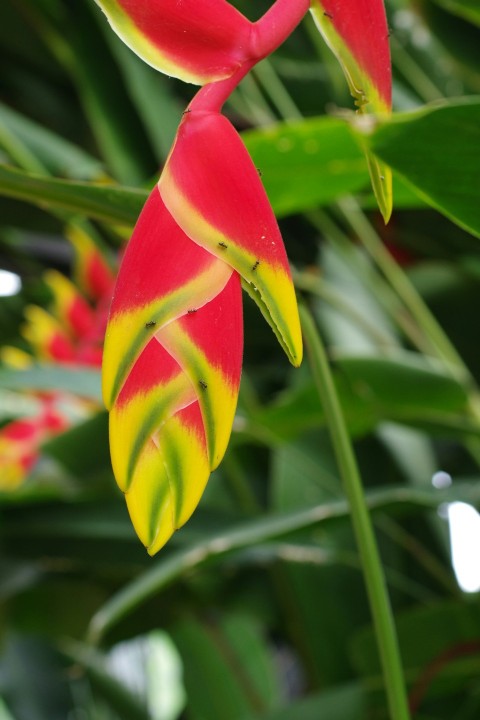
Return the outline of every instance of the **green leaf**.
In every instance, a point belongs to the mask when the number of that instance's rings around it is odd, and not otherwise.
[[[74,179],[92,180],[104,173],[103,164],[84,150],[1,103],[0,104],[0,126],[7,130],[9,134],[18,140],[52,174]],[[9,147],[4,148],[9,152]]]
[[[66,657],[85,668],[92,685],[99,694],[115,712],[121,720],[151,720],[151,715],[147,707],[119,680],[109,671],[106,659],[101,653],[86,645],[70,640],[64,640],[61,644],[61,649]]]
[[[335,361],[334,378],[350,432],[355,435],[362,435],[371,430],[382,420],[389,420],[416,426],[422,426],[449,434],[455,432],[478,433],[478,428],[467,420],[467,393],[459,381],[428,363],[419,356],[402,353],[389,358],[370,356],[339,356]],[[303,431],[324,425],[325,419],[323,410],[313,392],[313,387],[310,383],[299,388],[287,390],[272,405],[255,413],[249,418],[254,432],[255,425],[267,429],[274,438],[285,440],[295,438]]]
[[[139,189],[125,188],[112,185],[99,185],[54,179],[27,173],[4,165],[0,165],[0,194],[33,203],[42,208],[52,209],[56,211],[61,210],[86,215],[93,218],[114,224],[133,226],[147,198],[147,192]]]
[[[106,412],[99,412],[91,418],[56,436],[42,446],[42,450],[62,464],[74,477],[83,479],[90,482],[104,474],[110,482],[112,478],[108,441],[108,417]]]
[[[318,525],[325,521],[348,516],[349,508],[347,501],[341,499],[294,512],[257,519],[232,527],[222,533],[198,540],[191,546],[169,554],[157,562],[146,572],[124,587],[96,612],[90,624],[89,638],[96,643],[121,620],[147,600],[167,587],[191,570],[222,559],[238,550]],[[480,497],[480,487],[479,483],[457,483],[444,491],[433,488],[412,488],[404,487],[372,490],[366,493],[367,506],[371,510],[401,505],[436,508],[444,502],[462,501],[475,503]]]
[[[480,26],[480,6],[477,0],[435,0],[435,2],[454,14],[455,14]]]
[[[444,696],[453,690],[465,692],[467,681],[478,677],[478,651],[473,658],[474,664],[457,665],[456,671],[452,666],[462,660],[462,651],[471,642],[478,642],[478,628],[480,620],[480,607],[478,602],[451,601],[434,603],[426,607],[415,607],[396,616],[400,645],[406,671],[413,678],[418,678],[427,666],[447,653],[446,663],[438,665],[438,674],[432,678],[428,691],[429,695]],[[352,644],[351,654],[356,667],[363,676],[370,677],[379,671],[379,662],[375,647],[375,642],[371,629],[366,628],[357,634]],[[448,650],[453,651],[452,656],[448,659]]]
[[[310,695],[266,716],[264,720],[314,720],[334,718],[340,720],[365,720],[365,691],[360,684],[341,685],[323,690],[319,694]]]
[[[319,205],[329,204],[341,195],[358,191],[369,184],[369,175],[364,155],[349,133],[348,126],[343,120],[322,116],[297,122],[281,123],[268,127],[243,133],[242,137],[257,167],[262,174],[262,179],[276,215],[282,216],[311,209]]]
[[[67,392],[102,403],[100,374],[98,370],[84,367],[72,368],[63,367],[56,365],[40,364],[25,370],[0,369],[0,386],[13,390],[23,390],[27,389],[41,391],[53,390]]]
[[[395,115],[388,121],[379,121],[375,127],[365,128],[363,138],[373,152],[401,175],[420,195],[423,199],[469,232],[480,238],[480,206],[479,199],[480,177],[480,164],[475,149],[480,146],[480,100],[477,96],[454,101],[436,103],[417,111]],[[357,123],[357,131],[362,132],[362,126]]]
[[[225,720],[242,720],[253,715],[262,714],[279,698],[279,690],[275,676],[271,653],[257,623],[245,615],[230,615],[205,624],[192,620],[183,620],[174,627],[172,637],[182,656],[184,667],[184,677],[188,699],[188,716],[194,720]]]

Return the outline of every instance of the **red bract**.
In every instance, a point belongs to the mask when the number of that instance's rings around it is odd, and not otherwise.
[[[44,280],[52,294],[50,312],[41,307],[30,305],[25,309],[25,322],[22,328],[23,336],[29,343],[33,356],[13,348],[4,348],[3,361],[15,367],[28,367],[35,359],[50,363],[97,366],[101,366],[103,342],[107,318],[107,305],[110,301],[113,284],[113,276],[102,254],[96,247],[86,231],[73,224],[66,231],[77,251],[72,275],[77,278],[80,288],[56,271],[51,270],[44,274]],[[30,418],[11,421],[0,430],[0,489],[7,490],[14,489],[25,479],[39,458],[42,443],[50,437],[63,431],[71,425],[73,417],[78,413],[82,416],[91,409],[92,403],[56,391],[36,394],[39,409],[37,414]],[[91,305],[80,290],[84,291],[95,303]],[[67,405],[70,412],[64,412]]]
[[[311,10],[316,23],[327,43],[341,64],[351,92],[360,113],[387,114],[391,112],[391,68],[389,44],[389,34],[383,0],[311,0]],[[390,217],[392,209],[392,181],[390,169],[366,152],[372,184],[379,207],[386,223]]]
[[[238,395],[243,347],[240,278],[231,267],[191,241],[168,212],[155,187],[143,210],[125,254],[116,285],[106,337],[103,370],[104,398],[110,410],[110,438],[112,461],[118,484],[125,493],[128,507],[136,530],[151,554],[157,551],[177,528],[187,520],[198,502],[211,470],[220,462],[228,444]]]
[[[128,0],[95,0],[106,15],[113,29],[131,49],[150,65],[167,74],[195,84],[202,84],[229,77],[248,59],[252,24],[225,0]]]
[[[288,261],[279,228],[256,169],[239,136],[226,118],[217,113],[192,111],[184,115],[172,152],[159,182],[160,193],[165,203],[177,222],[191,239],[240,273],[294,365],[299,365],[302,358],[302,343],[295,296]]]
[[[39,414],[35,417],[13,421],[5,426],[0,431],[0,490],[13,490],[18,487],[34,465],[38,458],[40,446],[45,440],[68,427],[65,419],[54,407],[51,397],[43,397]]]
[[[360,108],[370,105],[374,112],[389,112],[391,108],[391,69],[388,36],[388,29],[383,0],[313,0],[311,9],[316,22],[327,42],[341,63],[353,94]]]
[[[110,439],[113,467],[118,484],[124,492],[136,532],[153,555],[188,518],[198,502],[210,471],[218,465],[225,451],[231,431],[239,387],[242,350],[240,278],[272,328],[291,362],[296,366],[302,361],[302,340],[296,300],[288,262],[280,232],[257,171],[233,125],[219,113],[224,102],[252,66],[275,49],[287,37],[308,10],[309,0],[278,0],[260,20],[252,24],[224,0],[136,0],[97,0],[118,34],[144,59],[163,71],[206,86],[197,94],[184,114],[173,147],[159,181],[143,209],[123,260],[114,295],[105,343],[103,371],[104,400],[110,411]],[[368,79],[361,90],[372,88],[372,101],[389,106],[388,69],[379,70],[376,60],[362,39],[351,44],[342,60],[345,68],[353,57],[353,70]],[[334,40],[340,39],[344,46],[352,39],[352,21],[335,22]],[[378,0],[374,0],[375,9],[367,11],[368,31],[379,33]],[[360,12],[355,8],[352,17],[360,20]],[[345,16],[345,2],[337,11]],[[351,70],[349,80],[356,82]]]

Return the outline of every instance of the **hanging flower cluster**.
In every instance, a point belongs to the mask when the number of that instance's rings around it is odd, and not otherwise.
[[[66,365],[100,367],[102,360],[103,342],[114,279],[114,275],[105,258],[85,231],[79,225],[72,225],[66,230],[75,251],[74,274],[74,283],[55,270],[46,271],[43,280],[50,292],[52,300],[49,310],[36,305],[27,305],[22,333],[29,346],[31,354],[14,347],[2,347],[2,361],[6,366],[27,369],[35,360]],[[58,391],[35,393],[36,412],[28,417],[23,417],[9,422],[0,429],[0,491],[10,491],[16,489],[25,479],[34,467],[39,458],[42,444],[52,437],[68,429],[72,423],[72,417],[91,409],[90,404],[79,398],[66,398],[65,393]]]
[[[280,231],[256,169],[235,129],[221,111],[223,104],[247,72],[282,43],[309,10],[310,0],[279,0],[254,24],[224,0],[96,0],[115,31],[143,60],[162,72],[203,86],[186,109],[166,165],[141,214],[123,259],[114,293],[106,336],[103,367],[103,395],[110,414],[110,440],[113,469],[138,535],[150,554],[155,554],[195,510],[210,474],[225,454],[232,426],[240,382],[243,345],[241,285],[253,297],[293,365],[298,366],[302,359],[302,341],[294,288]],[[327,20],[333,30],[327,38],[332,47],[346,49],[340,57],[352,87],[363,83],[361,107],[382,111],[390,108],[389,61],[386,24],[382,0],[313,0],[312,9],[322,31]],[[380,49],[376,57],[365,48],[372,40],[359,39],[365,22],[355,10],[356,27],[346,20],[349,8],[363,6]],[[382,175],[385,188],[389,179]]]

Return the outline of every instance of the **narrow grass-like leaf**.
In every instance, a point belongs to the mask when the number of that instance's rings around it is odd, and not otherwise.
[[[24,172],[4,165],[0,165],[0,194],[33,203],[43,208],[57,210],[66,210],[73,213],[84,214],[92,218],[101,220],[112,224],[133,226],[147,197],[147,192],[139,189],[121,187],[113,185],[104,185],[59,180]]]
[[[253,520],[197,542],[193,546],[172,553],[109,599],[92,618],[88,634],[92,641],[99,642],[109,630],[148,599],[159,593],[189,571],[220,559],[237,550],[269,540],[281,537],[335,518],[348,517],[349,509],[347,500],[337,500],[304,510]],[[480,484],[476,483],[458,483],[446,489],[402,487],[372,490],[366,492],[366,503],[370,510],[384,510],[398,506],[437,508],[443,503],[457,500],[474,503],[480,499]]]

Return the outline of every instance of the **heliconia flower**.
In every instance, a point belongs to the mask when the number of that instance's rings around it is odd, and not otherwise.
[[[235,411],[240,380],[243,345],[240,277],[229,265],[191,241],[169,213],[156,186],[148,198],[125,253],[115,289],[105,341],[103,372],[104,399],[110,411],[110,440],[112,463],[117,481],[124,493],[135,529],[151,555],[157,552],[176,529],[186,522],[197,505],[211,471],[218,465],[227,447]]]
[[[257,171],[239,135],[225,117],[215,112],[187,111],[184,115],[172,150],[159,181],[160,195],[177,223],[192,240],[235,269],[242,277],[245,288],[256,301],[293,365],[298,366],[302,359],[302,339],[295,294],[288,261],[278,225]]]
[[[188,82],[201,85],[231,76],[249,56],[252,24],[244,16],[225,0],[124,0],[95,0],[106,15],[112,28],[130,48],[146,62],[160,71]]]
[[[115,279],[115,274],[102,253],[87,232],[78,223],[67,225],[65,233],[75,252],[73,267],[73,276],[75,284],[91,301],[98,301],[111,295]]]
[[[40,360],[49,361],[72,362],[75,358],[75,348],[71,338],[62,326],[60,322],[42,308],[34,305],[26,306],[24,313],[25,322],[21,329],[23,336],[30,344],[36,355]]]
[[[318,27],[327,43],[341,64],[351,92],[360,113],[388,114],[391,110],[391,69],[388,28],[383,0],[311,0],[311,11]],[[373,188],[381,211],[386,221],[390,218],[392,207],[391,173],[388,168],[367,153]]]
[[[35,464],[39,457],[41,444],[52,435],[56,434],[66,428],[66,421],[54,408],[50,398],[44,398],[42,409],[38,416],[13,421],[0,429],[0,491],[6,491],[15,490],[23,481]]]
[[[51,291],[53,298],[53,304],[52,311],[57,320],[61,323],[63,329],[67,331],[70,336],[76,339],[84,337],[90,330],[94,322],[94,311],[78,291],[74,284],[63,275],[55,270],[49,270],[44,273],[43,277],[44,281]]]
[[[8,367],[13,369],[22,370],[29,368],[33,364],[34,360],[33,356],[21,349],[13,346],[2,346],[0,349],[0,362],[1,362]]]

